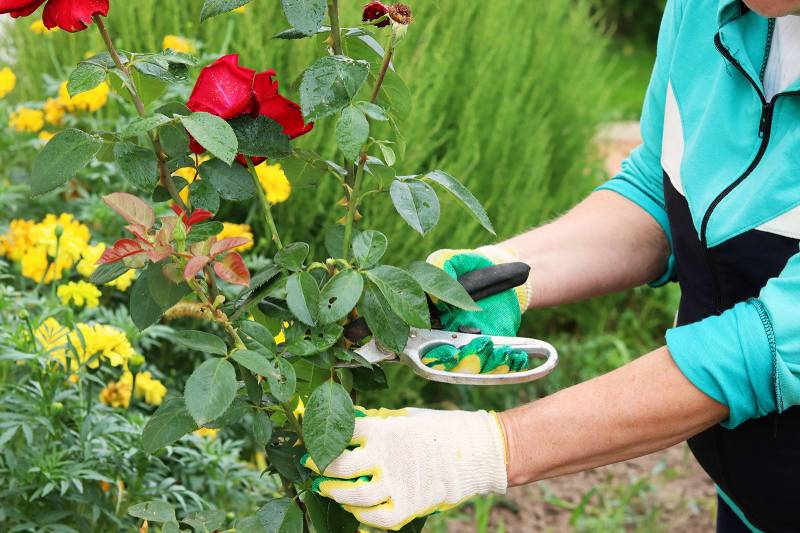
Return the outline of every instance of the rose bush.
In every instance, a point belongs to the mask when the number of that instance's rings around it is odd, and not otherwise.
[[[311,525],[318,531],[355,532],[359,524],[340,507],[310,491],[310,478],[298,461],[306,452],[322,469],[348,446],[354,426],[353,399],[361,392],[386,386],[384,371],[364,360],[352,349],[373,337],[390,350],[403,350],[412,327],[427,328],[432,324],[426,295],[465,306],[471,301],[459,284],[441,271],[382,264],[390,237],[370,228],[358,209],[366,202],[385,197],[404,221],[422,236],[433,228],[441,216],[435,185],[448,193],[491,233],[493,225],[475,197],[456,179],[440,169],[398,176],[395,168],[406,146],[397,120],[409,107],[407,87],[391,66],[413,19],[408,5],[371,3],[364,10],[365,25],[342,26],[336,1],[310,0],[282,4],[291,27],[276,36],[283,39],[318,38],[324,51],[300,76],[298,104],[279,93],[275,71],[242,67],[235,53],[222,56],[200,70],[189,99],[149,106],[143,97],[143,84],[189,84],[198,60],[187,53],[168,49],[158,52],[119,51],[94,2],[74,2],[73,7],[93,8],[92,20],[108,49],[77,64],[64,88],[70,102],[103,87],[127,97],[133,117],[122,119],[114,131],[90,131],[70,126],[56,133],[40,151],[30,171],[30,191],[37,196],[63,187],[81,169],[98,161],[110,165],[110,178],[120,190],[103,196],[104,204],[117,215],[127,235],[95,251],[90,279],[97,287],[136,272],[129,299],[130,319],[142,332],[164,318],[192,318],[192,325],[175,333],[176,342],[197,353],[201,362],[189,375],[182,390],[169,391],[142,431],[142,450],[154,455],[192,431],[217,429],[247,422],[249,437],[266,453],[266,471],[281,479],[282,492],[253,516],[234,516],[236,529],[260,531],[270,523],[292,531]],[[280,221],[274,218],[271,205],[281,199],[277,185],[285,166],[310,185],[327,179],[337,184],[341,195],[329,199],[329,205],[347,209],[340,223],[324,230],[326,248],[312,256],[309,243],[283,241]],[[333,161],[290,143],[323,121],[331,121],[339,152]],[[142,398],[164,396],[147,375],[123,374],[104,395],[117,406],[143,386]],[[245,208],[255,205],[265,231],[235,234],[235,226],[217,219],[222,206],[233,203]],[[131,506],[129,514],[174,530],[180,527],[173,508],[159,500]],[[214,17],[249,3],[245,0],[205,0],[201,21],[214,24]],[[53,255],[45,251],[41,280],[51,271],[59,272],[64,234],[55,236]],[[77,283],[61,291],[64,301],[93,302],[98,294]],[[240,251],[255,246],[271,255],[268,260],[248,265]],[[216,513],[203,527],[213,531],[227,520]]]

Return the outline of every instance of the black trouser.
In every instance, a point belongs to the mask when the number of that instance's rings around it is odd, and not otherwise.
[[[735,513],[725,502],[719,495],[717,498],[717,516],[716,533],[750,533],[750,529],[743,523]]]

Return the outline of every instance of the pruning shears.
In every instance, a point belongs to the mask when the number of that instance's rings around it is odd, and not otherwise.
[[[559,361],[556,349],[549,343],[532,338],[483,335],[478,331],[468,329],[457,332],[446,331],[441,329],[425,329],[411,328],[408,342],[400,353],[389,350],[379,344],[374,338],[363,346],[354,350],[369,363],[398,362],[410,367],[416,374],[428,380],[456,384],[481,385],[497,385],[529,382],[543,377],[553,371]],[[432,349],[445,343],[460,347],[479,337],[489,337],[496,346],[506,346],[526,352],[530,362],[534,359],[542,360],[541,364],[524,371],[501,374],[472,374],[433,369],[423,363],[422,358]],[[458,279],[469,295],[476,301],[523,284],[529,275],[530,267],[524,263],[516,262],[493,266],[469,272]],[[344,334],[349,337],[364,337],[369,334],[364,320],[356,320],[350,327],[350,333],[361,328],[361,334],[348,335],[347,327]]]

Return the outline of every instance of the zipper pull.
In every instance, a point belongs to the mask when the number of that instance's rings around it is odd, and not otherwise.
[[[762,110],[759,127],[759,137],[762,138],[765,136],[771,125],[772,113],[772,102],[762,104]]]

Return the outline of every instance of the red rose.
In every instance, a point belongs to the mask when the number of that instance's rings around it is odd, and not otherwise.
[[[260,114],[270,118],[283,126],[283,133],[292,138],[305,134],[313,128],[313,123],[305,124],[300,106],[288,99],[278,94],[278,82],[271,79],[277,74],[271,69],[260,73],[238,65],[238,54],[231,54],[222,57],[210,65],[203,68],[187,103],[187,107],[194,112],[207,112],[227,120],[245,114],[256,116]],[[206,151],[193,139],[191,145],[192,152],[199,153]],[[254,165],[260,163],[265,158],[253,158]],[[244,165],[244,157],[240,154],[237,158]]]
[[[76,32],[86,29],[91,22],[94,15],[107,16],[109,8],[109,0],[0,0],[0,14],[11,14],[13,18],[28,16],[44,3],[47,2],[43,11],[42,20],[47,28],[58,27],[69,32]]]
[[[369,21],[377,20],[388,14],[388,7],[380,1],[372,1],[365,5],[363,9],[362,21],[366,22]],[[386,19],[376,24],[377,27],[384,27],[390,24],[388,17]]]

